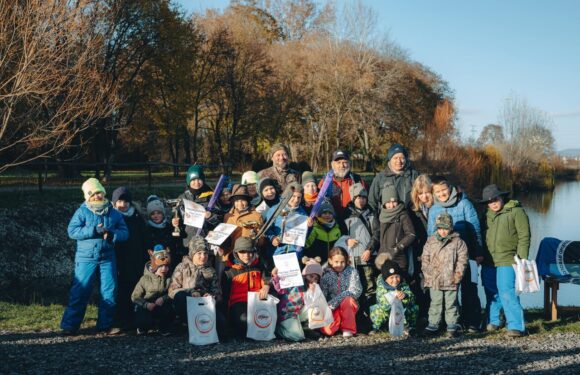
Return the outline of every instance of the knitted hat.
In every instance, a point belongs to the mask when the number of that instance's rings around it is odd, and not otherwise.
[[[258,183],[259,179],[258,175],[256,172],[252,171],[247,171],[242,175],[241,180],[241,184],[243,185],[254,184]]]
[[[316,274],[320,276],[321,278],[323,272],[322,267],[320,263],[322,258],[318,257],[313,258],[303,257],[302,261],[305,265],[304,270],[303,268],[302,275],[304,276],[310,274]]]
[[[240,237],[236,240],[233,251],[235,252],[244,251],[256,252],[257,251],[255,247],[254,246],[254,242],[251,238],[247,237]]]
[[[315,184],[317,184],[317,182],[313,172],[309,171],[306,171],[302,173],[301,182],[302,180],[302,186],[304,187],[307,183],[312,182]]]
[[[282,143],[275,143],[270,149],[270,153],[269,155],[270,159],[272,158],[274,154],[278,151],[283,150],[289,155],[289,147]]]
[[[352,201],[354,201],[356,197],[361,196],[368,197],[368,194],[364,186],[360,183],[356,183],[350,186],[349,187],[349,193]]]
[[[403,154],[407,160],[408,156],[408,151],[405,147],[400,144],[397,143],[392,145],[389,149],[387,153],[387,161],[391,159],[395,154],[399,153],[403,153]]]
[[[270,178],[267,177],[260,180],[258,186],[258,193],[261,197],[263,191],[267,186],[271,186],[274,187],[278,194],[280,193],[280,188],[278,183],[277,180]]]
[[[382,189],[381,194],[382,198],[382,202],[387,203],[385,202],[394,201],[398,202],[400,201],[398,193],[394,185],[389,185]]]
[[[318,214],[319,215],[320,215],[326,212],[329,212],[333,214],[333,216],[337,216],[336,215],[334,208],[330,202],[326,201],[324,201],[320,206],[320,208]]]
[[[186,180],[187,186],[189,186],[191,181],[195,179],[200,179],[204,181],[205,181],[205,175],[203,170],[203,166],[199,165],[193,165],[189,167],[189,168],[186,175]]]
[[[382,276],[385,281],[389,276],[396,275],[401,275],[401,270],[398,264],[391,260],[387,260],[389,261],[384,262],[381,268],[381,272]]]
[[[129,190],[125,187],[120,187],[116,189],[115,189],[112,194],[112,200],[113,204],[118,200],[122,200],[128,202],[132,202],[132,196]]]
[[[453,220],[451,216],[447,213],[440,213],[436,218],[435,225],[438,230],[440,228],[445,229],[449,229],[449,230],[453,229]]]
[[[82,188],[82,192],[83,190],[85,200],[88,200],[93,195],[99,192],[106,194],[106,191],[102,184],[95,178],[89,178],[83,183]]]
[[[153,250],[148,250],[150,257],[150,268],[152,272],[156,272],[159,267],[165,265],[170,266],[171,262],[171,256],[169,248],[164,248],[164,245],[158,244],[154,246]]]
[[[165,208],[162,201],[158,199],[155,199],[148,202],[147,207],[147,215],[149,216],[155,211],[160,211],[165,217]]]
[[[247,186],[245,185],[239,184],[235,184],[232,189],[232,193],[229,199],[231,203],[232,202],[239,199],[243,199],[249,202],[251,201],[252,197],[249,195]]]
[[[293,195],[294,192],[298,192],[303,193],[303,189],[302,185],[297,182],[290,182],[286,187],[282,196],[285,197],[287,197]]]
[[[188,254],[191,258],[195,253],[203,251],[208,252],[208,248],[206,240],[202,237],[196,235],[191,238],[188,244],[188,250],[189,250]]]

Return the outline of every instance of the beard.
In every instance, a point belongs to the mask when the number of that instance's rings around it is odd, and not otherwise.
[[[334,171],[334,175],[339,178],[343,178],[350,173],[350,168],[342,169],[342,168]]]
[[[280,162],[274,162],[273,165],[279,170],[286,170],[288,167],[288,163],[287,161],[284,161]]]

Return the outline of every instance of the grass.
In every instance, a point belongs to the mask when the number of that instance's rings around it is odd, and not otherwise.
[[[0,301],[0,331],[18,332],[27,331],[56,331],[60,330],[60,321],[64,312],[65,306],[56,304],[45,305],[37,304],[31,304],[27,305],[21,304],[16,304]],[[97,315],[97,307],[93,305],[88,305],[84,320],[80,328],[87,328],[95,326]]]

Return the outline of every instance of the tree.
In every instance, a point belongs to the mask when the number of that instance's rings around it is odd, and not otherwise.
[[[476,142],[479,147],[483,147],[487,145],[497,145],[505,140],[502,126],[495,124],[487,124],[482,130],[479,137]]]

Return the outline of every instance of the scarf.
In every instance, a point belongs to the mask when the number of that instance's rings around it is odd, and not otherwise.
[[[275,198],[271,200],[264,199],[263,202],[269,207],[271,207],[278,204],[280,202],[280,198],[277,193]]]
[[[147,222],[147,224],[151,227],[159,229],[163,229],[165,228],[167,224],[167,219],[166,221],[165,217],[161,223],[157,223],[153,222],[150,218]]]
[[[86,202],[86,205],[89,210],[98,215],[106,215],[108,212],[110,205],[110,204],[107,198],[103,198],[105,199],[103,201],[91,202]]]
[[[379,218],[381,223],[392,223],[396,221],[396,220],[405,209],[405,205],[400,202],[399,203],[395,208],[391,209],[382,208],[380,212]]]
[[[445,208],[448,208],[454,206],[459,200],[459,194],[456,189],[455,187],[450,187],[451,191],[450,195],[447,201],[443,202],[441,202],[434,196],[435,203]]]
[[[318,196],[318,192],[311,194],[304,193],[304,201],[309,205],[311,205],[315,203]]]
[[[135,208],[132,206],[130,206],[127,211],[121,211],[117,209],[115,209],[125,217],[132,217],[135,212]]]
[[[328,229],[332,229],[336,224],[336,221],[333,217],[333,219],[329,221],[325,221],[322,217],[317,217],[318,222],[324,227]]]
[[[436,234],[436,239],[441,242],[443,242],[449,239],[452,232],[448,232],[450,233],[448,235],[444,237],[440,236],[440,235],[437,231]]]

